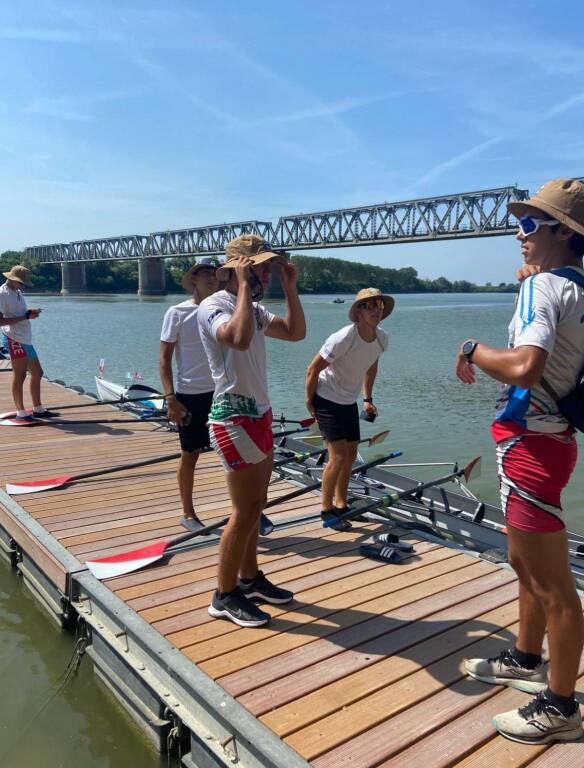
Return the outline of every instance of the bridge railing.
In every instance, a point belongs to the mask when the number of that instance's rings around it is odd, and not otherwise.
[[[280,217],[276,224],[255,220],[202,227],[156,232],[149,234],[81,241],[68,244],[43,245],[27,248],[26,253],[42,263],[130,259],[149,257],[199,256],[223,253],[227,243],[236,236],[247,233],[259,234],[276,248],[289,250],[416,242],[512,234],[517,230],[506,210],[507,202],[527,199],[528,191],[512,186],[501,188],[369,206]]]

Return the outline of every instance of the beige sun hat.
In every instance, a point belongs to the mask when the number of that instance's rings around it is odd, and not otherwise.
[[[510,202],[507,206],[508,211],[518,218],[522,216],[532,214],[534,209],[541,210],[578,233],[584,235],[584,184],[580,181],[573,179],[564,179],[560,178],[548,182],[541,187],[532,198],[519,202]]]
[[[200,268],[205,268],[212,267],[218,270],[222,263],[217,258],[208,256],[201,259],[190,267],[182,277],[181,284],[185,291],[192,293],[194,288],[192,278]]]
[[[33,284],[30,276],[30,271],[25,267],[21,265],[14,265],[9,272],[3,273],[3,276],[10,280],[18,282],[30,288]]]
[[[282,255],[273,251],[272,246],[261,237],[257,235],[249,234],[237,236],[226,245],[225,249],[227,260],[217,272],[218,279],[227,280],[230,274],[229,270],[233,269],[236,265],[236,260],[241,257],[247,257],[251,259],[254,265],[260,264],[272,259],[275,263],[286,264],[286,259]]]
[[[395,305],[395,300],[391,295],[383,294],[378,288],[366,288],[359,291],[355,299],[352,304],[348,314],[350,320],[353,322],[357,321],[356,312],[357,308],[360,303],[370,299],[382,299],[384,303],[383,318],[384,319],[392,313]]]

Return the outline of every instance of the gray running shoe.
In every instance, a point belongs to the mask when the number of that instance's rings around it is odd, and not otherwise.
[[[571,741],[580,739],[584,734],[580,710],[577,704],[574,713],[568,716],[564,715],[546,699],[544,693],[539,693],[529,704],[521,708],[497,715],[493,719],[493,725],[501,735],[511,740],[528,744],[544,744],[554,741]]]
[[[544,690],[547,686],[547,664],[543,662],[533,669],[523,668],[515,659],[510,649],[506,649],[496,656],[485,659],[466,659],[465,664],[466,672],[473,678],[486,683],[505,685],[529,693],[537,693]]]
[[[242,627],[257,627],[262,626],[268,623],[270,619],[270,615],[262,610],[242,593],[238,586],[235,590],[220,598],[216,590],[213,596],[212,601],[208,609],[208,614],[215,618],[225,618]]]

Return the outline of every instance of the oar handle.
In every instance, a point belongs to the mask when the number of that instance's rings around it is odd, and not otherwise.
[[[159,457],[157,457],[128,464],[119,465],[112,468],[101,469],[81,474],[75,476],[76,481],[77,480],[85,479],[122,471],[129,469],[137,468],[165,462],[180,458],[180,452]]]
[[[328,450],[326,447],[315,451],[307,452],[292,452],[292,456],[278,460],[273,463],[273,467],[276,468],[283,466],[294,461],[298,462],[302,462],[309,458],[321,455]]]
[[[273,433],[274,439],[278,439],[284,437],[294,434],[305,432],[309,431],[309,427],[299,427],[301,428],[296,428],[292,430],[288,430],[286,431]]]
[[[173,539],[171,541],[165,551],[167,551],[200,535],[204,535],[224,526],[229,522],[230,517],[226,517],[221,520],[203,527],[197,531],[184,534]]]
[[[264,508],[266,509],[296,498],[313,490],[319,489],[322,484],[322,480],[317,482],[307,485],[297,490],[279,497],[268,502]],[[351,470],[351,475],[363,472],[384,462],[397,457],[403,453],[400,451],[395,451],[388,455],[375,459],[363,464],[359,465]]]

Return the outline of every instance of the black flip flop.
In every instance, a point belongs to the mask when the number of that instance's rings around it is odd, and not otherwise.
[[[413,553],[414,549],[412,544],[407,542],[402,542],[397,534],[389,533],[380,533],[373,536],[374,543],[383,546],[390,546],[401,551],[408,553]]]
[[[388,545],[380,545],[373,543],[364,543],[359,546],[359,553],[372,559],[388,563],[401,563],[404,558],[400,552],[392,546]]]
[[[337,519],[342,514],[347,511],[347,508],[340,509],[333,507],[331,510],[321,511],[321,519],[325,522],[332,519]],[[329,527],[336,531],[344,532],[352,529],[352,524],[347,520],[343,520],[336,524]]]

